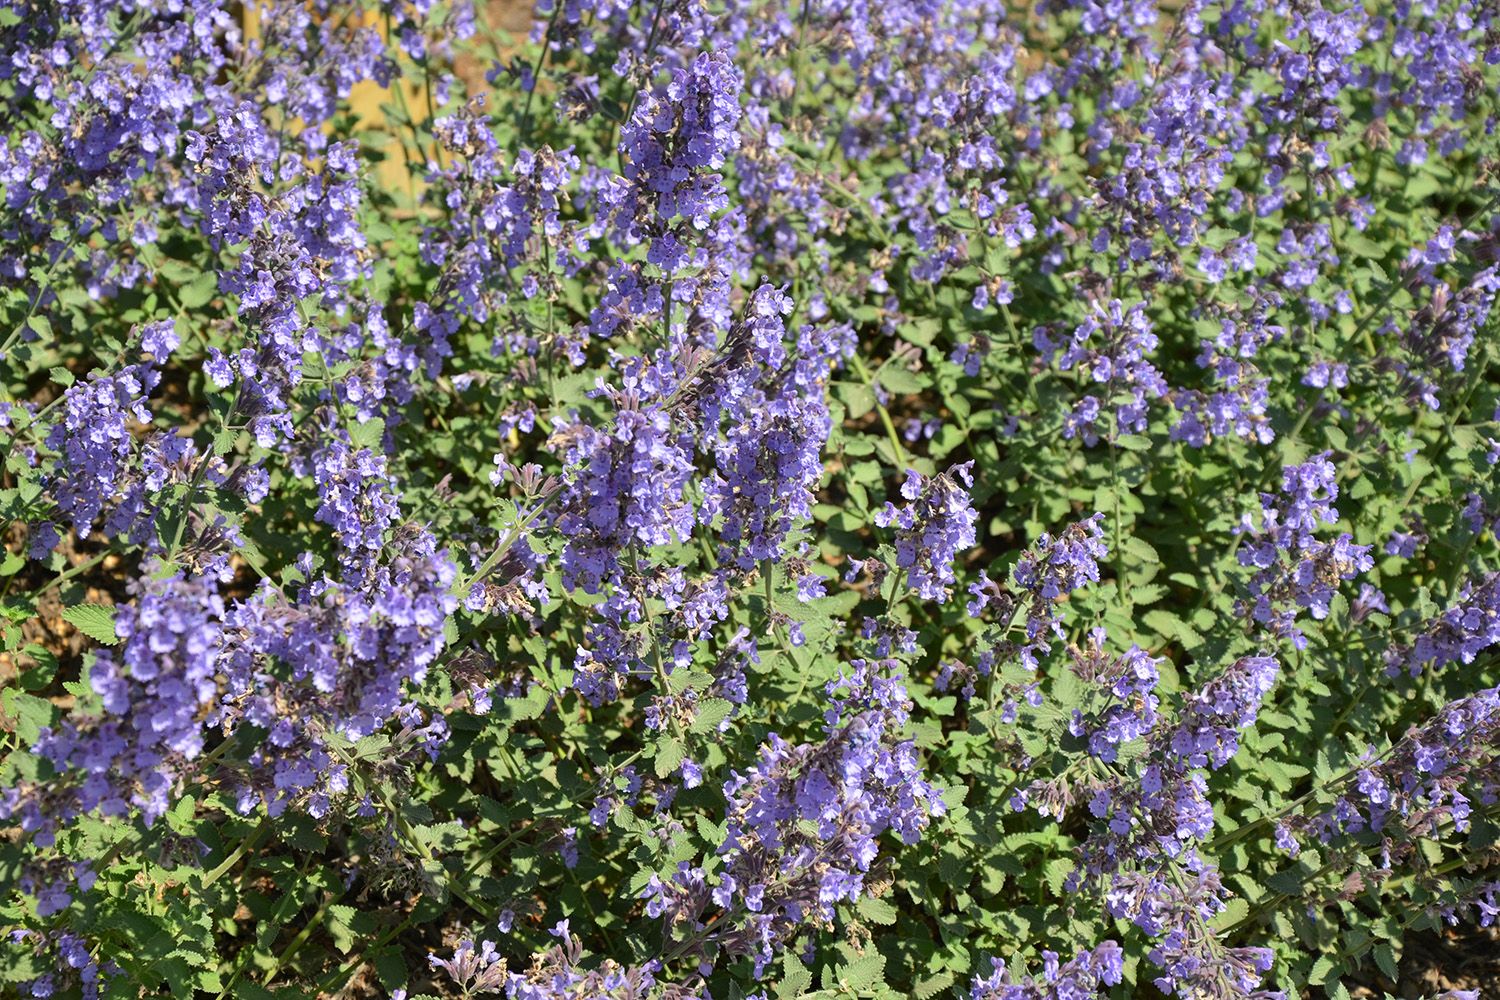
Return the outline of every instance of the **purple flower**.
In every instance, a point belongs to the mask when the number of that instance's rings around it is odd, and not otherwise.
[[[889,502],[873,516],[877,526],[897,528],[895,543],[897,567],[905,569],[907,585],[923,600],[946,601],[956,580],[953,570],[954,559],[976,542],[975,523],[979,515],[971,508],[969,493],[956,481],[960,479],[972,486],[971,462],[955,466],[935,477],[929,478],[909,469],[900,493],[911,503],[899,509]]]

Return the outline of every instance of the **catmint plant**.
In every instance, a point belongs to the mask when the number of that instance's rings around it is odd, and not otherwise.
[[[0,992],[28,999],[154,995],[583,998],[1255,998],[1409,994],[1433,934],[1481,953],[1496,911],[1500,400],[1493,310],[1500,283],[1500,14],[1483,2],[831,0],[547,0],[505,7],[462,0],[0,0],[0,745]]]

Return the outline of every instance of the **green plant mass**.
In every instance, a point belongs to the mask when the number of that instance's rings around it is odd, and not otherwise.
[[[1484,0],[0,0],[0,1000],[410,1000],[1267,1000],[1472,999],[1500,985],[1500,359],[1500,2]]]

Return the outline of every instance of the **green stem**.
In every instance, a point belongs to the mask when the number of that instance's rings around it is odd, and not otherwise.
[[[905,471],[908,460],[888,410],[876,395],[875,407],[887,433],[898,467],[898,471]],[[856,352],[851,359],[858,374],[868,389],[875,395],[875,387],[871,376],[862,358]]]
[[[513,155],[518,153],[523,143],[529,141],[531,130],[531,109],[536,89],[540,81],[540,76],[550,54],[550,42],[552,33],[563,4],[555,1],[554,8],[541,41],[542,53],[533,72],[532,87],[528,90],[526,100],[517,129],[516,146],[512,151]]]
[[[261,984],[263,988],[269,989],[283,967],[307,941],[314,929],[320,925],[329,908],[338,896],[328,891],[323,902],[313,917],[302,929],[277,959],[269,973]]]
[[[271,821],[269,817],[262,819],[255,829],[243,840],[234,852],[229,855],[223,863],[205,875],[201,885],[205,888],[211,885],[231,869],[254,845],[271,827]]]
[[[806,33],[811,0],[804,0],[799,20],[799,29],[794,74],[793,87],[790,98],[789,118],[795,119],[797,113],[798,99],[801,88],[804,68],[806,44]]]
[[[631,572],[635,579],[636,598],[641,607],[652,644],[654,663],[654,676],[672,729],[677,738],[687,744],[687,735],[675,712],[671,710],[671,688],[662,653],[660,639],[644,588],[644,579],[639,575],[640,557],[637,543],[632,541],[629,550],[631,561]]]
[[[58,586],[77,575],[87,571],[100,563],[110,555],[120,551],[117,546],[111,545],[106,550],[87,560],[60,573],[45,585],[31,592],[36,595],[40,595]],[[8,591],[10,583],[16,578],[13,576],[7,580],[5,591]]]
[[[36,287],[36,293],[29,306],[26,313],[0,348],[0,361],[7,360],[12,348],[28,327],[45,294],[51,287],[52,279],[65,258],[70,258],[70,253],[65,249],[60,249],[56,257],[51,263],[43,277]]]

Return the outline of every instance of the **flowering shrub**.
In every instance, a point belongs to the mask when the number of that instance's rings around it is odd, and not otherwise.
[[[0,569],[0,996],[676,998],[915,997],[1011,998],[1347,996],[1354,977],[1392,989],[1408,934],[1500,914],[1500,384],[1492,309],[1500,284],[1500,11],[1491,0],[1226,0],[538,1],[524,38],[462,0],[0,0],[0,503],[8,526]]]

